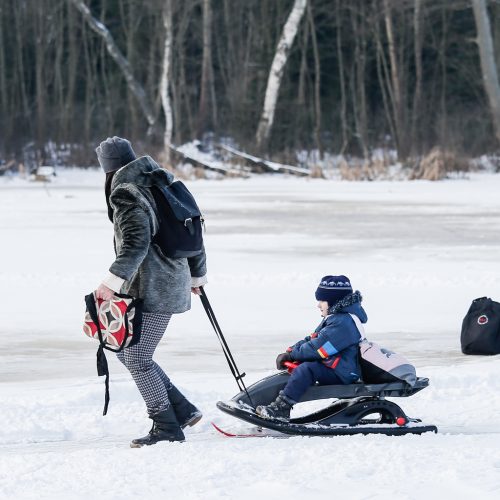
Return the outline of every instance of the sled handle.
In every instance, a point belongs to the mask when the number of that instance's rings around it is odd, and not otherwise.
[[[294,369],[298,367],[300,363],[298,362],[287,361],[283,362],[283,364],[286,368],[288,372],[289,373],[291,374],[292,373]]]
[[[239,389],[241,392],[245,392],[251,404],[252,408],[256,408],[242,379],[247,374],[243,373],[240,373],[229,348],[219,325],[213,311],[203,286],[200,286],[200,298],[203,306],[211,324],[222,347],[223,352],[225,356],[232,374],[235,379]]]

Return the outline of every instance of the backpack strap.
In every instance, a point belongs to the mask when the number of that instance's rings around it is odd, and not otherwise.
[[[349,313],[354,323],[357,328],[358,332],[360,335],[360,342],[364,340],[365,340],[366,336],[365,335],[365,330],[363,325],[357,316],[353,314]]]

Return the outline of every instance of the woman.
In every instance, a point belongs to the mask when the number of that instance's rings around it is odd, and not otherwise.
[[[99,162],[106,175],[105,192],[109,218],[113,222],[116,258],[109,269],[109,273],[96,290],[96,297],[109,300],[115,292],[122,292],[143,299],[143,320],[139,343],[116,354],[130,372],[146,404],[149,417],[153,420],[153,427],[147,436],[132,440],[131,448],[154,444],[159,441],[184,441],[183,428],[197,423],[202,417],[201,412],[184,397],[152,358],[173,314],[185,312],[190,309],[190,293],[200,294],[199,287],[207,283],[206,274],[206,258],[204,250],[199,256],[187,258],[169,258],[151,241],[158,228],[155,203],[150,190],[151,186],[170,184],[174,178],[173,174],[163,169],[149,156],[137,158],[129,141],[115,136],[102,142],[96,151]]]

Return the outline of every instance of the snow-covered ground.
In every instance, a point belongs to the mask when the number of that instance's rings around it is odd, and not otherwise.
[[[209,269],[208,295],[241,371],[247,372],[247,385],[274,371],[274,357],[292,342],[308,334],[320,322],[313,291],[324,274],[346,274],[363,295],[368,316],[367,336],[409,357],[417,366],[419,375],[430,377],[431,387],[410,398],[396,400],[408,414],[438,426],[440,433],[396,438],[384,436],[231,440],[214,433],[210,422],[238,431],[247,425],[219,412],[214,405],[238,392],[199,300],[195,300],[191,312],[173,318],[156,358],[179,387],[204,411],[205,419],[188,431],[186,443],[162,443],[150,448],[129,449],[129,439],[146,434],[150,425],[138,392],[122,366],[109,354],[112,399],[108,416],[101,417],[104,389],[95,372],[95,343],[82,334],[83,296],[97,286],[113,259],[112,228],[106,217],[101,172],[63,170],[49,186],[10,178],[0,178],[0,308],[0,498],[79,498],[255,499],[339,497],[353,499],[500,499],[500,357],[462,356],[459,343],[461,322],[473,298],[487,295],[500,300],[500,175],[475,174],[466,179],[438,182],[388,182],[356,183],[263,176],[242,180],[188,182],[204,212],[207,223],[206,241]]]

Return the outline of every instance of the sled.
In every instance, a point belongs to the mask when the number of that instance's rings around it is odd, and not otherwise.
[[[418,378],[415,384],[411,386],[405,382],[395,382],[376,384],[357,383],[348,385],[316,385],[309,388],[299,402],[329,399],[336,400],[322,409],[298,418],[291,418],[288,422],[281,420],[264,418],[255,413],[254,408],[259,405],[266,405],[275,400],[288,381],[290,374],[286,371],[281,371],[257,382],[235,396],[228,402],[219,401],[216,406],[223,412],[256,426],[288,434],[310,436],[324,436],[366,434],[381,434],[395,436],[410,434],[421,434],[427,432],[437,432],[437,427],[433,425],[425,425],[418,419],[408,417],[399,405],[385,399],[387,397],[409,397],[427,387],[429,383],[428,378]]]
[[[275,400],[288,381],[291,371],[297,367],[296,363],[288,362],[283,363],[288,369],[267,377],[259,381],[247,388],[243,382],[244,373],[240,373],[217,321],[205,291],[200,286],[200,299],[219,340],[232,374],[241,391],[228,402],[218,402],[217,407],[223,412],[261,428],[268,429],[290,435],[321,436],[368,434],[402,435],[409,434],[421,434],[427,432],[437,432],[436,426],[422,424],[420,420],[408,417],[398,405],[384,398],[389,397],[408,397],[427,387],[429,383],[428,378],[417,378],[416,383],[412,385],[402,381],[370,384],[358,383],[347,385],[316,385],[309,388],[299,402],[328,399],[337,399],[323,409],[298,418],[292,418],[288,421],[261,418],[254,410],[259,405],[266,405]],[[241,434],[230,433],[214,425],[217,432],[228,437],[260,437],[260,433],[253,431]]]

